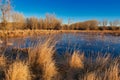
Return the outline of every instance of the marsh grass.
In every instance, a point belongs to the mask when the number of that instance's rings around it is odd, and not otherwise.
[[[86,73],[87,74],[83,76],[85,77],[81,80],[120,80],[120,76],[119,73],[120,73],[118,65],[120,64],[116,61],[114,61],[104,70],[101,70],[101,68],[100,68],[97,70]],[[100,72],[99,73],[100,70],[102,71]],[[80,79],[81,79],[81,78],[80,77]]]
[[[84,61],[84,55],[79,53],[80,52],[74,51],[72,55],[70,57],[69,62],[69,66],[67,74],[67,78],[65,79],[70,80],[72,80],[77,78],[78,76],[78,75],[83,68],[84,66],[83,59]]]
[[[6,80],[31,80],[30,71],[28,66],[29,65],[20,61],[17,61],[15,62],[9,66],[9,67],[6,72]]]
[[[3,80],[5,78],[5,74],[6,64],[6,58],[2,55],[0,55],[0,76],[1,80]]]
[[[57,67],[55,66],[55,62],[53,57],[54,53],[54,46],[51,46],[51,44],[50,40],[47,40],[46,43],[39,45],[36,46],[35,49],[29,50],[29,64],[30,64],[33,75],[36,75],[36,79],[51,80],[55,78],[57,74]],[[36,66],[36,70],[35,68]]]
[[[120,36],[120,31],[118,30],[119,31],[115,30],[117,31],[103,30],[104,31],[98,30],[36,30],[38,29],[34,30],[28,30],[30,29],[26,30],[0,30],[0,36],[1,38],[5,38],[6,36],[10,38],[22,37],[33,36],[38,36],[42,34],[44,35],[49,34],[65,33],[79,33],[77,32],[83,33],[96,34],[97,33],[98,34],[99,33],[101,35],[109,34],[115,36]]]
[[[0,69],[3,69],[6,65],[6,58],[2,55],[0,55]]]
[[[84,55],[82,53],[80,56],[80,53],[75,51],[72,55],[70,60],[69,63],[71,68],[83,68],[84,67],[83,58],[84,60]]]
[[[4,56],[0,56],[0,80],[120,80],[120,57],[112,58],[111,57],[109,54],[102,56],[104,55],[99,55],[93,58],[84,56],[84,53],[81,53],[77,51],[74,51],[72,54],[68,53],[64,53],[63,56],[56,55],[55,46],[55,42],[54,40],[50,38],[51,39],[46,39],[44,42],[37,45],[28,49],[28,57],[26,61],[22,60],[23,61],[17,60],[13,61],[15,62],[9,63],[8,63],[9,61]]]

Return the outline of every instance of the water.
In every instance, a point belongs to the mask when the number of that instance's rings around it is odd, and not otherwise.
[[[73,51],[76,51],[74,50],[81,52],[81,53],[85,53],[86,55],[99,53],[102,54],[111,54],[112,56],[116,56],[120,55],[120,37],[116,36],[118,37],[109,35],[91,34],[75,33],[77,34],[68,33],[70,34],[64,34],[63,33],[62,38],[57,45],[57,50],[60,54],[65,53],[63,52],[67,50],[69,52],[73,53]]]
[[[56,39],[57,42],[55,46],[56,50],[57,53],[59,54],[63,54],[67,52],[72,53],[74,52],[72,51],[78,51],[82,53],[85,53],[86,55],[99,53],[102,54],[110,54],[116,56],[120,55],[120,37],[118,36],[113,36],[108,34],[106,35],[102,35],[95,33],[97,34],[81,33],[62,33],[54,35],[54,39]],[[43,35],[36,37],[32,38],[34,37],[18,38],[12,38],[8,40],[9,42],[13,43],[13,45],[9,47],[16,47],[25,48],[32,47],[32,46],[37,44],[40,43],[44,42],[45,39],[47,39],[48,35]],[[54,43],[55,40],[53,40]]]

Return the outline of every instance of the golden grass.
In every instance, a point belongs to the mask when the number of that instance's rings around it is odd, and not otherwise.
[[[2,55],[0,55],[0,69],[3,69],[6,65],[6,58]]]
[[[120,30],[113,31],[107,30],[99,31],[101,30],[13,30],[15,31],[11,30],[0,30],[0,37],[4,38],[4,37],[8,36],[6,37],[13,37],[11,38],[16,37],[22,37],[33,36],[37,35],[36,36],[43,34],[43,35],[47,34],[51,34],[64,33],[71,33],[69,32],[74,33],[80,32],[83,33],[95,33],[93,34],[98,33],[102,34],[100,35],[107,34],[118,35],[119,37],[120,33]]]
[[[105,75],[105,76],[104,80],[108,79],[109,80],[120,80],[120,75],[119,68],[119,64],[115,62],[115,63],[110,65],[110,67],[106,70]]]
[[[96,70],[92,72],[88,73],[85,75],[84,74],[84,78],[83,79],[79,78],[82,80],[120,80],[120,73],[118,65],[119,67],[119,63],[116,63],[116,61],[114,61],[115,63],[110,65],[110,66],[103,71],[102,69],[100,73]]]
[[[68,60],[69,64],[68,62],[68,69],[65,74],[66,74],[66,80],[74,80],[75,76],[79,74],[80,70],[84,68],[84,62],[83,64],[84,56],[85,55],[78,53],[80,52],[74,51],[73,54],[68,56],[69,57]]]
[[[55,65],[55,62],[53,58],[54,53],[54,49],[52,48],[55,46],[49,46],[51,45],[49,41],[50,40],[46,41],[47,42],[41,45],[39,45],[34,49],[29,51],[29,63],[31,64],[33,73],[37,74],[35,73],[42,73],[38,75],[43,75],[41,76],[43,80],[52,80],[52,78],[55,78],[57,74],[57,69]],[[38,66],[38,70],[34,70],[34,64]],[[40,71],[41,72],[36,72],[36,71]]]
[[[0,76],[1,80],[3,78],[5,78],[5,74],[6,64],[6,58],[2,55],[0,55]]]
[[[83,62],[84,56],[85,55],[80,55],[80,53],[78,52],[74,52],[71,58],[69,63],[70,65],[70,67],[75,68],[83,68],[84,66]]]
[[[22,62],[14,62],[14,63],[10,65],[8,70],[6,72],[6,80],[31,80],[30,72],[29,69],[28,65]]]
[[[59,33],[61,31],[51,30],[17,30],[11,31],[13,30],[0,30],[0,37],[5,38],[5,37],[9,38],[20,37],[35,36],[36,36],[44,34],[45,35],[46,34],[50,34]]]
[[[100,79],[96,78],[96,74],[93,72],[94,73],[90,73],[86,74],[83,80],[98,80]]]
[[[101,56],[99,55],[93,59],[91,58],[87,58],[82,54],[76,51],[73,52],[73,54],[67,53],[62,56],[60,56],[59,60],[57,60],[58,58],[55,52],[54,46],[56,45],[51,42],[55,42],[51,39],[47,39],[49,40],[44,41],[44,43],[38,44],[38,45],[34,47],[29,49],[28,54],[28,60],[26,60],[26,63],[20,61],[16,61],[12,63],[6,63],[6,60],[4,56],[0,56],[0,69],[4,69],[5,74],[6,78],[5,80],[120,80],[120,58],[118,57],[114,59],[111,58],[110,55]],[[4,80],[4,75],[0,80],[3,78]],[[1,72],[0,72],[0,73],[4,74]]]

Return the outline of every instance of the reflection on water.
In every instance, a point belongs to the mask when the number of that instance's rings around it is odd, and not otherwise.
[[[91,53],[95,54],[93,53],[102,53],[106,54],[104,53],[109,53],[113,55],[113,54],[116,55],[120,54],[120,48],[119,50],[120,46],[120,37],[117,37],[109,35],[106,35],[102,36],[104,35],[92,34],[93,35],[89,34],[82,34],[78,33],[74,34],[69,33],[71,34],[64,34],[63,33],[62,38],[57,45],[57,51],[62,54],[63,52],[64,51],[69,50],[67,51],[73,52],[75,50],[79,50],[77,51],[83,52],[87,54]]]
[[[71,52],[73,52],[75,50],[82,52],[84,52],[86,55],[90,53],[102,53],[106,54],[104,53],[109,53],[113,55],[113,54],[116,55],[120,54],[120,37],[117,37],[109,35],[92,34],[77,33],[62,33],[54,35],[54,39],[56,39],[57,42],[55,48],[56,46],[56,51],[60,54],[62,54],[66,52],[66,51]],[[42,35],[38,37],[34,37],[20,38],[9,39],[9,42],[13,42],[14,44],[10,47],[18,47],[23,48],[32,47],[34,45],[38,45],[36,44],[41,43],[45,41],[49,36],[47,35]],[[54,43],[55,40],[53,40]]]

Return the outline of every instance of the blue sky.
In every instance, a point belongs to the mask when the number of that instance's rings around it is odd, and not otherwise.
[[[24,15],[28,17],[31,16],[42,17],[44,18],[46,13],[51,13],[55,14],[58,18],[62,18],[64,23],[67,23],[68,18],[71,18],[71,21],[75,22],[77,21],[81,21],[93,19],[102,20],[106,19],[111,20],[120,19],[120,0],[13,0],[12,2],[14,9],[15,10],[24,14]]]

